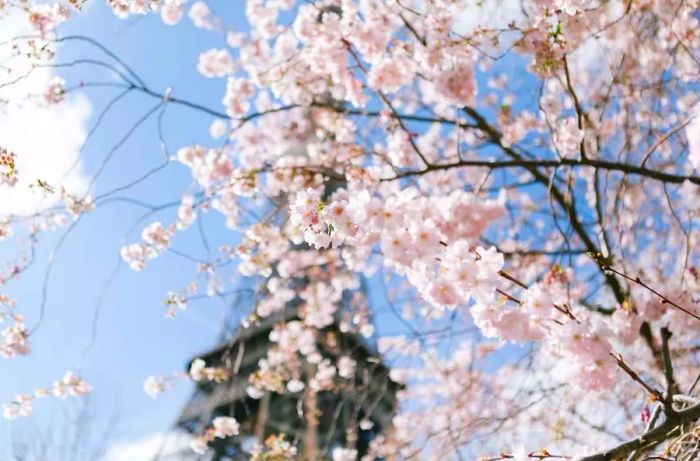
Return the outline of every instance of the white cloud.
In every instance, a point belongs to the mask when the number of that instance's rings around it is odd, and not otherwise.
[[[194,460],[194,453],[188,447],[191,436],[183,432],[169,432],[165,433],[158,433],[139,439],[131,441],[119,441],[108,448],[104,461],[152,461],[157,454],[159,460],[177,459],[178,460],[186,460],[188,455],[192,455]]]
[[[0,145],[15,153],[19,180],[15,187],[0,186],[0,216],[11,214],[30,214],[40,208],[55,204],[55,199],[45,199],[42,193],[28,189],[28,185],[42,179],[53,185],[63,185],[71,192],[80,193],[86,190],[87,182],[80,164],[67,176],[63,177],[75,160],[86,135],[85,126],[91,111],[90,102],[82,95],[72,95],[57,106],[45,107],[36,98],[27,100],[27,96],[40,94],[56,74],[51,68],[36,68],[29,77],[2,88],[3,83],[11,82],[26,73],[29,65],[26,59],[5,59],[12,52],[10,43],[6,42],[9,38],[31,33],[24,16],[19,14],[12,14],[1,18],[0,37],[0,62],[4,67],[0,69],[0,99],[8,99],[12,101],[7,108],[0,108]],[[13,71],[8,72],[7,66]]]

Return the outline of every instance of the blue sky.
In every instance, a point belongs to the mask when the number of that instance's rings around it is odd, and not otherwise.
[[[144,272],[135,273],[122,263],[100,304],[98,300],[118,262],[121,243],[137,241],[143,225],[160,218],[164,223],[173,222],[176,209],[168,209],[133,228],[145,210],[130,203],[112,202],[85,216],[59,249],[49,281],[45,317],[31,340],[33,351],[29,356],[0,361],[0,401],[7,402],[16,394],[50,384],[68,369],[78,370],[93,387],[90,406],[102,422],[117,413],[116,439],[132,439],[169,428],[192,389],[185,381],[159,399],[151,399],[142,392],[143,381],[148,375],[181,370],[188,359],[216,344],[221,327],[225,304],[219,299],[196,301],[174,321],[166,318],[161,304],[167,290],[183,288],[195,275],[192,262],[169,252],[151,263]],[[186,17],[175,28],[162,25],[158,14],[119,20],[102,1],[95,1],[67,23],[60,33],[91,36],[124,59],[156,92],[172,87],[176,96],[197,101],[220,110],[225,79],[208,80],[196,72],[197,55],[207,48],[225,45],[223,38],[194,28]],[[115,154],[91,194],[95,196],[132,181],[164,161],[157,134],[156,117],[151,117]],[[109,151],[135,121],[159,101],[133,93],[116,104],[89,141],[83,155],[83,168],[89,178]],[[7,286],[7,294],[18,300],[18,310],[31,326],[37,321],[48,254],[65,231],[44,235],[35,263],[24,276]],[[167,147],[173,155],[179,147],[194,143],[213,144],[207,130],[213,118],[178,106],[168,106],[162,120]],[[190,183],[189,171],[175,161],[140,185],[118,195],[122,197],[147,197],[150,203],[159,204],[177,200]],[[0,454],[15,432],[30,433],[48,425],[63,424],[65,411],[73,403],[44,400],[36,402],[34,414],[24,420],[0,423]],[[108,81],[105,71],[81,65],[59,70],[69,87],[83,81]],[[203,216],[203,225],[213,248],[224,242],[231,244],[232,235],[215,212]],[[120,91],[113,88],[93,88],[85,90],[93,110],[87,127],[91,127],[104,105]],[[245,28],[241,1],[212,3],[212,8],[236,28]],[[99,56],[86,44],[71,42],[62,46],[55,62],[66,62],[89,55]],[[206,255],[197,231],[177,236],[173,248],[185,249],[194,256]],[[3,258],[18,251],[6,243],[0,249]],[[96,335],[92,341],[92,323],[97,312]]]

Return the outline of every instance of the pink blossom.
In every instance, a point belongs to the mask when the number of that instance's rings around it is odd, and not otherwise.
[[[372,67],[368,75],[368,83],[372,88],[390,93],[396,92],[403,86],[409,84],[412,80],[415,72],[413,62],[406,56],[398,56],[391,58],[382,60],[375,63]]]
[[[454,105],[463,106],[472,104],[476,95],[477,89],[472,67],[468,62],[461,62],[452,68],[441,73],[435,80],[435,89],[446,101]]]
[[[120,254],[123,260],[128,263],[130,268],[135,271],[140,271],[144,269],[146,264],[146,260],[155,257],[155,252],[146,245],[136,243],[134,244],[128,245],[121,248]]]
[[[40,34],[45,35],[50,32],[59,24],[67,19],[69,15],[69,12],[63,4],[56,2],[52,4],[42,3],[36,4],[32,4],[29,10],[29,15],[28,19],[31,26],[37,30]]]
[[[696,184],[687,180],[683,182],[680,191],[683,203],[685,204],[687,208],[695,212],[700,211],[700,184]]]
[[[74,373],[68,370],[60,381],[55,381],[52,390],[53,396],[63,399],[69,396],[80,396],[88,393],[91,391],[91,387],[87,383]]]
[[[235,64],[231,55],[226,49],[210,49],[199,55],[199,60],[197,68],[200,73],[206,77],[223,77],[231,74],[235,69]]]
[[[296,393],[300,392],[305,388],[305,384],[301,381],[296,379],[291,379],[293,380],[288,381],[286,386],[287,390],[291,393]]]
[[[15,419],[19,417],[25,417],[31,414],[33,407],[33,400],[53,396],[62,399],[72,396],[81,396],[91,392],[91,387],[84,380],[72,372],[68,370],[61,380],[55,381],[51,389],[41,388],[36,391],[34,395],[28,394],[18,394],[13,401],[3,405],[3,414],[6,419]]]
[[[231,417],[227,417],[223,416],[214,418],[212,424],[215,431],[215,436],[220,438],[224,438],[233,436],[239,434],[239,424],[235,419]]]
[[[56,76],[45,89],[43,94],[44,100],[48,105],[57,104],[64,100],[65,94],[65,82],[61,77]]]
[[[335,448],[332,453],[332,461],[355,461],[357,458],[357,452],[355,449]]]
[[[172,26],[180,22],[184,11],[184,0],[164,0],[163,4],[161,7],[161,18],[164,24]]]
[[[15,185],[17,181],[16,154],[0,146],[0,185],[6,184],[11,187]]]
[[[7,419],[13,420],[19,417],[25,417],[30,415],[32,411],[32,398],[30,395],[22,394],[18,394],[12,402],[3,405],[3,416]]]
[[[161,394],[166,390],[167,384],[165,377],[159,376],[149,376],[144,382],[143,387],[145,392],[149,397],[154,398]]]
[[[584,136],[584,132],[578,128],[576,120],[572,118],[567,118],[557,124],[557,128],[554,134],[554,143],[564,157],[570,157],[576,155],[579,151],[579,145],[582,141]]]
[[[28,332],[22,316],[18,315],[13,316],[14,323],[4,328],[0,334],[1,339],[0,344],[0,356],[7,358],[11,358],[20,355],[25,355],[29,354],[30,350],[28,339]]]
[[[338,364],[338,375],[343,378],[349,379],[353,377],[355,373],[356,361],[350,357],[344,356],[339,359]]]
[[[441,280],[429,284],[426,290],[429,298],[432,304],[438,306],[446,308],[452,308],[464,301],[459,295],[452,284],[445,280]]]
[[[148,244],[152,245],[157,250],[161,250],[170,246],[170,238],[173,232],[172,229],[167,229],[159,222],[154,222],[142,230],[142,239]]]
[[[189,18],[191,19],[195,27],[206,29],[214,29],[214,23],[212,22],[211,13],[209,8],[206,2],[200,0],[194,2],[190,8],[188,14]]]
[[[220,119],[215,119],[210,126],[209,132],[210,136],[214,139],[218,139],[222,137],[226,134],[228,128],[226,122]]]
[[[223,103],[226,108],[226,113],[233,118],[239,117],[245,114],[249,109],[250,105],[248,100],[253,94],[253,87],[250,81],[240,78],[228,77],[226,93],[223,99]]]

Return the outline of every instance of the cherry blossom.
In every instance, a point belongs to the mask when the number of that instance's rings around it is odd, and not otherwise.
[[[333,461],[351,461],[357,459],[357,450],[352,449],[337,448],[333,450],[332,457]]]
[[[439,74],[436,78],[435,83],[435,90],[451,104],[460,105],[468,105],[472,103],[476,95],[477,91],[472,66],[466,61],[454,65],[454,68],[448,69]]]
[[[14,419],[28,416],[32,413],[34,400],[51,396],[64,399],[70,396],[81,396],[91,392],[91,387],[84,380],[71,371],[67,371],[62,379],[55,381],[51,388],[42,388],[35,390],[34,395],[26,394],[18,394],[13,401],[3,405],[3,414],[6,419]]]
[[[149,397],[154,398],[161,394],[166,390],[168,386],[168,382],[165,377],[161,376],[150,376],[145,380],[143,385],[144,391]]]
[[[275,393],[297,398],[327,393],[366,395],[366,370],[383,362],[390,380],[401,384],[392,421],[371,442],[365,459],[458,459],[483,453],[486,459],[574,459],[613,450],[622,459],[669,455],[679,428],[692,428],[695,406],[700,285],[699,258],[700,164],[697,81],[700,39],[697,1],[586,2],[578,0],[526,0],[514,2],[335,0],[246,0],[239,7],[248,25],[235,30],[204,1],[106,0],[118,17],[158,13],[167,26],[179,23],[186,7],[196,34],[210,34],[209,45],[190,64],[204,78],[219,79],[220,93],[212,106],[180,91],[158,89],[121,60],[111,83],[138,97],[154,98],[204,117],[207,129],[193,123],[170,154],[165,124],[157,132],[172,168],[185,173],[183,184],[172,182],[172,200],[161,207],[145,197],[124,199],[150,209],[119,253],[133,271],[142,271],[153,258],[177,256],[192,263],[194,277],[184,285],[163,290],[167,316],[193,308],[195,299],[226,298],[249,288],[253,301],[234,313],[241,330],[270,323],[269,347],[240,384],[254,400]],[[21,242],[33,251],[42,234],[82,223],[81,215],[100,209],[128,188],[103,193],[99,180],[88,193],[31,177],[31,191],[57,202],[29,217],[2,217],[0,234],[3,244]],[[74,4],[7,1],[24,13],[41,40],[12,39],[13,54],[27,57],[35,68],[57,66],[53,41]],[[159,395],[183,378],[204,386],[238,380],[237,370],[194,359],[188,371],[148,377],[142,386],[149,396]],[[1,355],[18,359],[29,352],[30,332],[10,299],[0,298]],[[69,373],[53,387],[18,396],[3,409],[9,418],[29,415],[36,397],[82,395],[90,386]],[[193,435],[192,450],[205,454],[212,442],[238,435],[243,423],[223,414],[206,421],[206,429]],[[278,433],[250,448],[251,459],[295,459],[304,446]],[[0,186],[12,192],[24,188],[24,153],[0,148]],[[60,75],[35,91],[42,107],[62,103],[68,92],[83,91],[91,82],[68,88]],[[343,336],[366,342],[376,359],[337,351]],[[2,286],[21,276],[30,257],[9,261],[0,278]],[[335,461],[358,458],[358,450],[349,443],[326,453]],[[365,413],[354,425],[369,432],[376,423]],[[217,224],[219,244],[208,246],[207,231]],[[642,444],[647,430],[660,434],[652,446]],[[204,243],[204,252],[188,244],[193,233]],[[7,109],[26,102],[9,95]],[[357,438],[355,426],[347,428],[346,440]]]
[[[11,186],[15,185],[17,181],[16,158],[16,154],[0,146],[0,185],[6,185]]]
[[[44,91],[43,97],[45,102],[50,105],[51,104],[58,104],[64,99],[65,95],[65,82],[62,78],[57,76],[53,79],[49,85]]]
[[[197,68],[200,73],[206,77],[221,77],[229,75],[235,70],[235,63],[229,52],[224,49],[210,49],[200,55]]]
[[[584,134],[578,127],[576,121],[571,118],[568,118],[560,122],[559,121],[554,137],[555,144],[562,154],[563,155],[568,157],[574,155],[578,152],[578,147],[583,138]]]
[[[58,2],[55,2],[51,4],[47,3],[33,4],[28,12],[28,19],[31,26],[37,30],[40,34],[45,35],[50,32],[59,24],[67,19],[69,15],[69,12],[66,6]]]
[[[248,100],[253,94],[253,85],[247,80],[242,78],[228,77],[226,93],[222,101],[228,115],[233,118],[237,118],[245,114],[248,110],[250,106]]]
[[[188,16],[196,27],[207,29],[213,28],[213,24],[211,21],[211,13],[207,4],[203,1],[195,1],[190,7],[188,14]]]
[[[203,434],[192,439],[190,443],[190,447],[195,453],[202,454],[207,451],[208,444],[217,438],[227,438],[238,434],[239,430],[239,424],[233,417],[215,417],[212,422],[212,427],[208,428]]]
[[[215,431],[215,436],[220,438],[224,438],[239,434],[239,425],[235,419],[230,417],[218,417],[213,420],[212,424]]]
[[[3,328],[0,334],[1,339],[0,346],[0,357],[9,358],[19,355],[25,355],[29,353],[30,349],[28,339],[28,332],[21,315],[13,315],[12,317],[13,323]]]
[[[174,25],[178,23],[181,19],[184,11],[184,0],[165,0],[161,8],[161,18],[164,24],[169,25]]]

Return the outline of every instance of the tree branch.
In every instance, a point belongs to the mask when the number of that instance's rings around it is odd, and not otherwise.
[[[600,453],[583,457],[578,461],[611,461],[622,457],[648,444],[658,442],[665,440],[676,430],[678,426],[695,421],[700,417],[700,404],[697,404],[687,409],[677,412],[674,418],[668,419],[651,431],[638,437],[622,443],[610,449]]]

